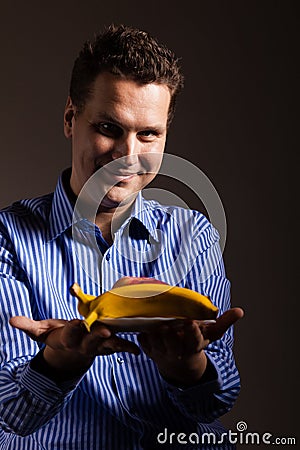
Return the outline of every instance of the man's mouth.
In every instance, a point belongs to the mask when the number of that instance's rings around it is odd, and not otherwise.
[[[111,179],[112,179],[119,182],[127,182],[134,178],[134,177],[138,175],[139,174],[133,173],[135,174],[110,174]]]
[[[142,175],[146,173],[140,169],[142,168],[133,168],[131,169],[127,168],[127,170],[118,170],[118,168],[115,169],[117,170],[112,170],[108,168],[104,165],[104,166],[100,165],[96,165],[95,172],[101,169],[103,169],[103,175],[108,177],[112,180],[115,180],[119,182],[124,181],[128,181],[138,175]]]

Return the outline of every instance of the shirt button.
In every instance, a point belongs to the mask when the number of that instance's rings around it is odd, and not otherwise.
[[[117,357],[117,360],[118,364],[123,364],[124,363],[124,359],[121,357]]]
[[[110,256],[109,252],[106,256],[106,260],[109,261],[110,260]]]

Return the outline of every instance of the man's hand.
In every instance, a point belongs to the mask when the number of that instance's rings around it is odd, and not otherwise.
[[[206,369],[207,361],[204,350],[210,342],[220,339],[229,327],[244,315],[243,310],[239,308],[232,308],[216,319],[215,323],[203,325],[198,321],[193,321],[189,320],[174,322],[149,332],[139,334],[139,341],[146,354],[156,363],[161,374],[165,379],[175,384],[186,386],[192,385],[199,382]]]
[[[196,320],[177,321],[152,330],[139,335],[139,343],[145,352],[157,365],[160,372],[167,380],[184,385],[191,385],[197,383],[205,372],[207,360],[204,351],[209,342],[220,339],[227,329],[243,316],[243,311],[239,308],[233,308],[227,311],[212,324],[202,325]],[[82,322],[79,318],[69,321],[57,319],[50,319],[37,321],[21,316],[10,318],[10,325],[23,331],[32,339],[45,344],[44,359],[52,368],[59,371],[72,373],[73,376],[82,375],[91,365],[96,356],[111,354],[115,352],[130,352],[137,355],[140,351],[138,346],[132,342],[119,338],[109,328],[97,321],[89,333]]]
[[[57,319],[52,319],[36,321],[23,316],[18,316],[10,318],[10,325],[23,331],[32,339],[36,341],[45,343],[44,358],[47,363],[53,368],[62,371],[74,372],[74,377],[81,374],[88,369],[97,355],[105,355],[123,351],[139,354],[139,347],[130,341],[122,339],[113,334],[109,329],[99,322],[96,322],[92,327],[90,332],[87,331],[82,321],[78,319],[69,321]]]

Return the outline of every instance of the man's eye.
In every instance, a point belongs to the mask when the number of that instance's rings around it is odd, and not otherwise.
[[[94,127],[97,132],[109,137],[120,137],[122,133],[122,131],[120,127],[114,124],[110,123],[97,123],[99,124],[95,124]]]
[[[157,132],[153,130],[143,130],[145,131],[141,131],[137,134],[140,136],[147,138],[153,138],[157,136]]]

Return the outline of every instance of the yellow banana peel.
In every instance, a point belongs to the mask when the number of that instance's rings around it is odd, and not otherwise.
[[[75,283],[71,286],[70,291],[79,301],[78,306],[78,310],[81,315],[85,317],[85,324],[88,330],[95,321],[99,321],[107,319],[134,318],[140,317],[143,318],[168,318],[206,320],[214,320],[218,312],[218,308],[212,304],[209,298],[189,289],[157,283],[144,283],[140,284],[129,284],[113,288],[99,296],[94,296],[86,294],[82,291],[79,285]]]

